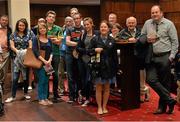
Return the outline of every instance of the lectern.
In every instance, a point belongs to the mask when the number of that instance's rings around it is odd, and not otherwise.
[[[137,60],[136,56],[134,54],[134,48],[135,44],[127,41],[125,41],[120,40],[116,42],[117,48],[118,49],[120,49],[120,64],[119,69],[122,70],[121,78],[117,77],[117,82],[120,82],[121,92],[121,99],[122,101],[120,102],[121,104],[120,108],[123,110],[126,110],[138,108],[140,107],[140,85],[139,70],[137,66],[138,61]]]

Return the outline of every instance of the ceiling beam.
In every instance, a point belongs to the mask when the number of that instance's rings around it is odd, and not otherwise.
[[[35,4],[52,4],[67,5],[100,5],[100,0],[30,0],[30,3]]]

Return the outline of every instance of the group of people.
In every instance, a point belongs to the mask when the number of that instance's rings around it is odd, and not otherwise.
[[[124,41],[134,43],[134,53],[137,57],[140,74],[140,88],[141,94],[146,96],[145,99],[140,99],[142,102],[149,101],[150,93],[150,88],[145,84],[145,80],[159,96],[159,104],[158,108],[153,114],[161,114],[166,112],[169,114],[173,113],[174,107],[176,100],[170,96],[170,66],[178,50],[178,39],[176,29],[173,23],[169,19],[164,18],[162,10],[158,4],[151,7],[151,19],[146,21],[142,29],[138,28],[136,18],[132,16],[126,19],[126,28],[123,29],[117,21],[118,19],[116,13],[110,13],[109,16],[108,21],[104,20],[100,22],[99,31],[94,30],[93,18],[88,17],[82,18],[82,17],[77,8],[71,8],[69,16],[65,17],[64,26],[62,27],[54,24],[56,17],[56,13],[53,11],[48,11],[45,18],[39,18],[37,25],[30,30],[27,21],[23,18],[17,21],[14,33],[12,33],[8,25],[8,17],[5,15],[1,16],[0,21],[0,64],[5,72],[7,72],[8,64],[10,55],[13,66],[12,69],[12,92],[11,97],[7,98],[4,102],[11,102],[15,100],[19,77],[21,72],[24,84],[24,96],[27,100],[31,98],[28,94],[28,87],[29,71],[33,69],[23,66],[23,56],[26,54],[27,48],[32,48],[36,57],[37,58],[42,61],[44,66],[52,66],[54,71],[52,74],[53,78],[53,101],[49,101],[49,88],[48,84],[49,78],[43,66],[42,68],[33,70],[38,83],[38,96],[39,104],[44,105],[51,105],[61,99],[60,94],[62,94],[65,89],[63,82],[65,75],[65,69],[67,73],[69,96],[68,104],[76,101],[83,106],[87,106],[89,104],[94,84],[95,84],[95,91],[96,101],[98,106],[97,113],[101,115],[102,114],[108,113],[107,105],[110,92],[110,85],[114,83],[116,88],[118,85],[116,78],[118,63],[118,59],[116,45],[116,41]],[[92,65],[96,65],[95,75],[93,72]],[[45,56],[40,52],[45,51]],[[165,110],[169,107],[168,111]]]

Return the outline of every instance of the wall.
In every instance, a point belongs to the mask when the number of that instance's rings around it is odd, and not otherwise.
[[[8,14],[8,12],[7,1],[0,1],[0,15],[7,14]]]
[[[49,10],[54,10],[56,13],[57,15],[55,24],[56,23],[58,25],[62,26],[64,23],[64,19],[68,14],[69,16],[69,11],[72,7],[76,7],[78,8],[80,13],[81,13],[83,17],[87,17],[88,16],[93,18],[94,20],[94,24],[95,22],[96,27],[98,27],[100,20],[100,6],[92,5],[93,6],[81,5],[76,6],[66,5],[48,5],[32,4],[30,5],[31,23],[32,25],[36,25],[37,23],[38,18],[43,17],[45,17],[46,12]]]
[[[142,26],[144,23],[144,21],[150,18],[150,9],[152,5],[157,4],[158,4],[158,0],[101,0],[101,19],[108,19],[108,17],[109,13],[113,12],[117,14],[118,16],[118,21],[124,28],[125,26],[126,17],[127,19],[130,16],[135,16],[137,18],[138,24],[138,25]]]
[[[165,17],[173,21],[177,29],[179,38],[180,38],[180,9],[179,4],[180,6],[180,0],[160,0],[160,5],[161,5],[164,12]]]
[[[125,22],[127,17],[131,16],[135,16],[137,19],[139,27],[140,26],[142,26],[146,20],[150,18],[150,10],[152,6],[156,4],[160,4],[161,5],[164,12],[164,16],[169,19],[173,21],[177,29],[179,37],[180,39],[180,9],[179,4],[180,6],[180,0],[101,0],[101,19],[108,19],[108,14],[112,12],[116,13],[118,16],[118,21],[124,28],[125,26]]]

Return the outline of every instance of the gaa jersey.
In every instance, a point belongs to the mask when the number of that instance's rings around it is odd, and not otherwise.
[[[63,33],[62,28],[56,25],[53,25],[52,29],[50,30],[48,30],[47,35],[49,36],[53,36],[58,38],[59,36],[63,36]],[[59,45],[52,43],[52,54],[55,55],[60,55],[59,49]]]

